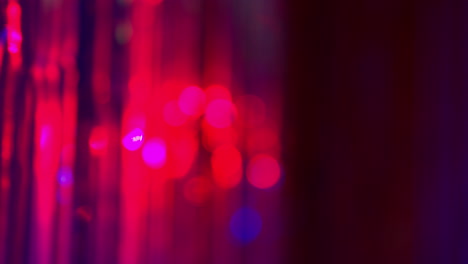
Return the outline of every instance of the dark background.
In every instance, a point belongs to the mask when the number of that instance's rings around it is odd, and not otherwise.
[[[289,166],[290,176],[286,196],[292,211],[290,220],[289,249],[291,263],[465,263],[467,259],[467,139],[467,23],[466,16],[468,3],[464,1],[373,1],[363,0],[353,1],[287,1],[286,29],[287,79],[285,87],[287,107],[285,117],[288,132],[285,137],[286,150],[284,156]]]

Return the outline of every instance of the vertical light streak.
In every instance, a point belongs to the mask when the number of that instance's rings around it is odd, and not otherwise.
[[[67,263],[71,256],[71,250],[70,246],[72,242],[71,233],[73,217],[73,195],[74,179],[73,170],[75,163],[75,143],[77,124],[77,96],[78,72],[76,68],[75,60],[77,53],[78,35],[77,37],[78,26],[77,15],[75,11],[78,6],[77,1],[65,1],[59,8],[59,14],[57,15],[60,27],[57,32],[59,45],[58,64],[63,73],[62,78],[62,87],[63,93],[61,97],[62,121],[61,127],[62,133],[61,152],[60,162],[61,170],[69,170],[71,178],[66,184],[60,183],[57,188],[56,197],[58,204],[56,235],[54,242],[54,259],[59,263]]]

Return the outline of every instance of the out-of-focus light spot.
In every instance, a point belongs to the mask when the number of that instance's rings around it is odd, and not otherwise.
[[[31,73],[34,79],[38,80],[42,80],[44,75],[44,71],[42,67],[35,65],[37,66],[33,66],[31,70]]]
[[[45,125],[41,128],[39,144],[41,149],[44,149],[49,142],[50,144],[50,142],[52,135],[52,127],[48,125]]]
[[[185,184],[184,189],[184,194],[186,199],[190,202],[197,205],[200,205],[206,202],[209,198],[211,194],[212,190],[213,187],[211,182],[208,178],[204,177],[193,177],[195,178],[192,178]]]
[[[188,173],[192,166],[197,156],[199,145],[196,135],[189,133],[185,133],[177,137],[173,137],[173,141],[171,143],[171,161],[173,172],[173,177],[178,178],[182,178]]]
[[[20,32],[16,30],[10,29],[8,31],[8,51],[11,53],[18,53],[20,49],[22,40],[22,36]]]
[[[150,167],[156,169],[163,167],[166,162],[167,153],[166,149],[166,145],[162,139],[160,139],[154,138],[156,139],[151,139],[146,142],[142,150],[142,156],[145,163]]]
[[[240,124],[246,127],[255,127],[261,125],[264,121],[266,117],[266,108],[265,104],[259,97],[251,95],[247,95],[245,96],[241,96],[237,101],[236,99],[236,104],[240,121]]]
[[[240,242],[244,244],[247,244],[253,241],[260,233],[262,226],[262,220],[259,214],[254,209],[247,207],[242,207],[231,217],[230,224],[230,229],[234,237]]]
[[[89,140],[89,146],[93,154],[97,154],[100,153],[107,147],[108,143],[108,135],[106,129],[102,126],[98,126],[94,128],[93,127]]]
[[[237,185],[241,181],[242,177],[242,157],[239,151],[234,146],[230,145],[225,145],[218,148],[213,152],[211,160],[214,180],[219,187],[224,188],[231,188]]]
[[[225,100],[231,101],[232,99],[231,93],[230,92],[226,87],[219,85],[210,85],[205,91],[205,92],[207,99],[208,103],[209,102],[220,99]]]
[[[276,184],[280,177],[280,167],[276,159],[268,155],[261,154],[254,157],[250,162],[248,166],[247,173],[247,177],[249,182],[254,186],[258,188],[263,189],[269,188]]]
[[[122,22],[118,24],[115,29],[115,38],[117,42],[118,43],[122,45],[127,44],[130,40],[132,36],[133,32],[132,26],[130,22]]]
[[[133,113],[129,111],[128,112],[124,114],[123,122],[124,122],[126,130],[127,129],[131,129],[136,127],[141,129],[144,130],[146,126],[146,117],[144,114],[140,113]]]
[[[123,138],[122,143],[125,148],[131,151],[134,151],[140,148],[143,143],[143,132],[140,128],[136,128],[129,133]]]
[[[179,97],[178,103],[181,111],[187,115],[192,116],[199,116],[203,113],[206,101],[206,97],[204,91],[200,88],[196,86],[189,86],[183,90]]]
[[[59,69],[56,65],[50,64],[46,67],[45,71],[46,77],[50,80],[54,80],[54,81],[59,79],[60,74],[60,70]]]
[[[2,190],[6,190],[6,189],[10,188],[11,185],[10,180],[7,176],[2,176],[0,179],[0,186]]]
[[[60,185],[64,186],[68,186],[72,184],[73,184],[73,175],[72,170],[68,167],[64,167],[60,168],[57,174],[57,179]]]
[[[165,106],[163,110],[163,116],[166,123],[172,126],[180,126],[184,124],[187,121],[188,117],[180,109],[177,101],[173,100],[173,101],[168,102]]]
[[[213,101],[207,106],[205,114],[205,118],[208,123],[214,127],[219,128],[225,128],[231,126],[234,120],[235,114],[235,110],[233,105],[230,101],[222,99],[218,99]]]
[[[21,14],[21,9],[20,5],[16,2],[10,2],[7,7],[7,15],[9,20],[19,19],[19,18]]]
[[[202,125],[202,142],[205,149],[211,152],[218,147],[222,145],[229,144],[236,145],[238,138],[238,134],[236,130],[232,127],[221,128],[217,128],[212,126],[205,120],[203,120]]]
[[[90,222],[92,219],[91,209],[87,206],[80,206],[76,211],[76,216],[81,220],[86,222]]]

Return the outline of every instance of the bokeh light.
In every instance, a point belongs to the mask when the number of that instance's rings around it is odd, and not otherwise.
[[[239,136],[237,131],[232,127],[221,128],[217,128],[212,126],[205,120],[203,120],[202,125],[202,130],[203,134],[202,135],[203,145],[205,149],[211,152],[218,147],[224,145],[229,144],[236,145],[238,142],[238,138]]]
[[[210,85],[205,91],[206,97],[208,102],[209,102],[220,99],[230,101],[232,101],[232,96],[230,90],[225,87],[221,85]]]
[[[21,9],[20,5],[16,2],[10,1],[8,4],[6,12],[9,20],[10,19],[11,20],[18,19],[21,14]]]
[[[101,126],[97,126],[92,129],[89,140],[89,146],[91,150],[91,153],[95,154],[99,154],[100,153],[104,150],[106,149],[108,142],[108,135],[106,130],[105,127]]]
[[[276,184],[280,177],[281,172],[280,167],[276,159],[268,155],[261,154],[252,158],[248,166],[247,173],[247,178],[250,183],[254,186],[258,188],[263,189],[269,188]]]
[[[245,254],[239,244],[251,242],[260,232],[262,225],[259,213],[266,219],[274,219],[264,237],[278,236],[278,224],[282,221],[281,194],[277,188],[267,192],[253,188],[247,178],[247,169],[252,157],[261,154],[280,157],[271,145],[281,146],[263,135],[251,138],[259,130],[267,128],[277,136],[283,125],[280,106],[282,77],[277,67],[284,64],[274,56],[281,55],[278,43],[269,43],[282,38],[262,24],[253,25],[257,33],[254,39],[239,19],[256,23],[258,16],[242,3],[216,1],[115,0],[77,1],[42,0],[38,2],[7,0],[3,6],[0,33],[0,97],[1,129],[0,226],[0,252],[7,252],[0,262],[19,263],[26,261],[37,263],[144,263],[174,262],[187,264],[213,262],[227,263],[252,262],[274,263],[277,256],[267,249],[282,247],[281,242],[259,244],[260,250]],[[268,7],[261,15],[274,20],[273,3],[254,3],[258,10]],[[268,49],[257,50],[259,45],[267,41]],[[274,113],[266,113],[267,106],[275,109]],[[255,207],[238,209],[243,205]]]
[[[128,150],[133,151],[137,150],[138,149],[142,146],[143,142],[143,131],[139,128],[135,128],[124,137],[122,141],[123,146]]]
[[[60,71],[57,65],[51,64],[49,64],[45,69],[45,76],[46,76],[48,80],[55,81],[56,81],[59,79],[60,75]]]
[[[150,167],[156,169],[158,169],[164,166],[166,162],[167,151],[165,142],[161,139],[157,138],[155,138],[147,140],[143,147],[142,152],[142,156],[145,163]]]
[[[233,105],[230,101],[222,99],[218,99],[209,103],[206,109],[205,118],[208,123],[214,127],[219,128],[225,128],[231,126],[234,120],[235,116],[235,110]]]
[[[64,167],[60,168],[57,174],[57,179],[60,185],[64,186],[68,186],[72,184],[73,184],[73,174],[71,168],[67,167]]]
[[[279,137],[277,133],[273,129],[265,128],[260,129],[255,129],[247,135],[247,151],[250,157],[262,153],[275,154],[278,152],[280,148]]]
[[[41,129],[39,143],[41,149],[45,149],[52,139],[52,126],[48,125],[44,125]]]
[[[185,176],[189,171],[194,163],[198,153],[199,144],[195,134],[191,133],[183,133],[174,137],[173,136],[170,146],[170,155],[173,172],[173,178],[181,178]]]
[[[244,244],[252,242],[260,234],[262,227],[262,220],[260,216],[257,211],[249,207],[243,207],[237,210],[231,218],[230,223],[230,229],[233,236],[240,242]]]
[[[16,30],[11,29],[9,30],[8,31],[8,51],[11,53],[18,53],[20,49],[22,40],[22,36],[20,32]]]
[[[177,101],[174,100],[169,102],[164,106],[163,113],[163,117],[166,123],[172,126],[177,127],[182,125],[187,121],[188,117],[187,115],[182,112],[179,106]]]
[[[242,175],[242,158],[240,153],[238,149],[232,145],[225,145],[218,148],[213,152],[211,160],[214,180],[217,185],[222,188],[230,188],[236,186],[241,181]]]
[[[178,103],[181,111],[187,115],[192,116],[199,116],[203,113],[206,101],[206,97],[204,91],[200,88],[196,86],[189,86],[183,90],[179,97]]]

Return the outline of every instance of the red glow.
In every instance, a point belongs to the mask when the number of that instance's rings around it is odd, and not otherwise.
[[[93,127],[89,140],[89,145],[92,153],[94,154],[98,154],[102,152],[107,146],[108,142],[108,139],[107,132],[103,126],[99,126],[94,128]]]
[[[269,188],[276,184],[280,177],[280,167],[277,161],[273,157],[266,155],[257,155],[250,161],[247,172],[247,177],[249,182],[254,186],[258,188],[263,189]]]
[[[159,139],[155,138],[157,139],[151,139],[147,141],[142,150],[142,156],[145,163],[150,167],[154,169],[158,169],[163,167],[165,165],[166,161],[166,155],[167,157],[166,150],[166,145],[163,140]]]
[[[55,81],[58,80],[60,73],[60,72],[57,66],[52,64],[50,64],[46,67],[45,72],[46,76],[48,79],[49,80]]]
[[[18,3],[14,2],[10,2],[8,5],[7,10],[7,15],[10,20],[19,19],[19,17],[21,14],[21,8]]]
[[[129,131],[135,129],[133,128],[138,128],[142,130],[145,130],[146,126],[146,116],[140,112],[135,111],[131,109],[128,109],[124,115],[123,119],[124,127],[123,125],[124,131]]]
[[[213,187],[211,182],[208,178],[204,177],[196,177],[192,178],[185,184],[184,189],[184,194],[186,199],[190,202],[197,205],[200,205],[206,202],[210,197],[212,190]]]
[[[6,189],[10,188],[11,184],[9,178],[8,178],[4,176],[0,178],[0,187],[2,190],[6,190]]]
[[[75,151],[74,144],[69,144],[67,145],[63,145],[61,155],[62,163],[65,164],[73,164],[74,156]]]
[[[188,115],[193,116],[199,116],[203,113],[206,100],[205,92],[200,88],[196,86],[189,86],[183,90],[179,98],[179,106],[182,112]]]
[[[208,123],[214,127],[219,128],[225,128],[231,126],[233,122],[235,114],[235,110],[232,103],[230,101],[222,99],[218,99],[213,101],[207,106],[205,114],[205,118]]]
[[[218,148],[214,151],[211,160],[213,172],[213,176],[216,183],[219,187],[224,188],[230,188],[235,186],[241,181],[242,175],[242,158],[240,153],[237,148],[231,145],[226,145]]]
[[[44,76],[44,72],[43,68],[42,68],[38,66],[33,66],[31,70],[31,73],[34,78],[35,79],[39,81],[41,81],[42,80]]]
[[[231,93],[226,87],[219,85],[212,85],[208,87],[205,92],[207,99],[208,102],[215,101],[213,100],[221,99],[231,101],[232,99]]]
[[[196,137],[190,133],[186,133],[179,137],[175,137],[171,145],[171,156],[173,164],[172,168],[174,173],[173,177],[177,178],[181,178],[185,176],[189,171],[193,164],[196,158],[198,150],[199,145]]]
[[[251,132],[247,137],[247,150],[250,156],[253,156],[260,153],[265,153],[265,152],[269,153],[274,154],[278,152],[280,147],[278,135],[273,130],[264,128],[265,129],[258,129]]]
[[[250,207],[265,219],[276,219],[281,211],[276,211],[281,192],[266,192],[253,189],[245,176],[250,159],[256,155],[264,153],[278,158],[280,153],[269,151],[270,147],[280,145],[261,135],[251,141],[251,135],[260,129],[269,128],[277,136],[281,124],[276,122],[278,115],[266,115],[264,97],[244,96],[246,92],[259,93],[275,99],[281,97],[281,90],[273,90],[276,83],[282,84],[269,69],[252,72],[249,66],[261,63],[256,56],[239,60],[234,58],[242,55],[236,47],[236,35],[245,36],[235,21],[230,5],[209,1],[210,8],[201,9],[197,1],[166,2],[162,0],[128,0],[66,1],[40,0],[29,7],[29,1],[7,0],[4,4],[0,42],[1,129],[0,222],[0,248],[8,250],[7,262],[61,263],[76,262],[105,263],[115,261],[121,263],[156,263],[164,261],[183,263],[214,261],[229,264],[245,261],[256,262],[266,253],[265,263],[275,263],[276,256],[264,248],[280,248],[267,240],[277,235],[275,221],[266,224],[265,235],[258,243],[260,251],[243,256],[241,243],[259,234],[255,218],[248,212],[235,213],[239,208]],[[267,102],[278,114],[282,109]],[[282,65],[271,59],[271,65]],[[208,233],[211,239],[201,240]],[[256,150],[251,155],[249,145]]]
[[[86,222],[90,222],[92,220],[92,216],[90,208],[86,206],[80,206],[80,207],[76,209],[76,214],[79,218],[80,219]]]
[[[159,4],[163,1],[161,0],[144,0],[144,2],[150,4],[150,5],[154,5],[154,6]]]
[[[171,101],[166,104],[163,111],[164,119],[166,123],[172,126],[180,126],[184,124],[187,120],[188,119],[187,115],[184,114],[179,107],[178,103],[174,100],[175,101]]]
[[[151,81],[150,76],[149,76],[145,74],[139,74],[141,75],[136,75],[130,78],[128,86],[129,86],[129,94],[130,96],[129,101],[131,104],[138,105],[142,105],[147,100],[150,93],[151,85],[150,86]]]
[[[236,145],[238,141],[238,134],[234,128],[232,127],[221,128],[217,128],[212,126],[204,120],[202,124],[203,136],[202,141],[203,139],[203,145],[207,151],[212,151],[218,147],[224,145],[229,144]]]

